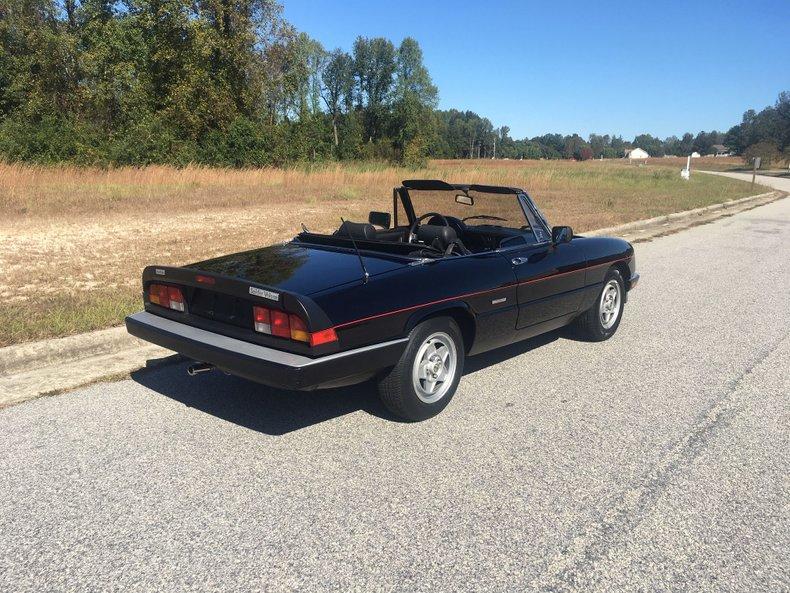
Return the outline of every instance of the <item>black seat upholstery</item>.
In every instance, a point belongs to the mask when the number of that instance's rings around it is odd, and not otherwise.
[[[383,241],[400,242],[404,241],[408,233],[408,228],[404,227],[400,227],[400,228],[377,230],[377,238]]]
[[[344,221],[335,233],[336,236],[348,238],[350,236],[354,239],[374,241],[377,239],[377,232],[374,226],[369,223],[357,223],[349,221]]]
[[[425,244],[434,247],[443,251],[452,243],[457,242],[457,232],[452,228],[447,226],[437,225],[420,225],[417,230],[417,240]]]

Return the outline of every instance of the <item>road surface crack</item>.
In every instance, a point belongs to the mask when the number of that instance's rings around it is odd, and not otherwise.
[[[726,383],[722,390],[699,416],[697,421],[688,432],[669,447],[667,453],[633,486],[624,491],[613,505],[602,514],[591,526],[568,542],[555,557],[550,560],[542,574],[532,581],[529,590],[558,592],[588,589],[591,574],[597,565],[611,555],[611,551],[621,545],[629,534],[642,522],[646,512],[661,496],[670,480],[701,453],[714,434],[726,427],[737,411],[731,398],[750,374],[758,367],[790,337],[789,331],[772,343],[764,350],[738,375]]]

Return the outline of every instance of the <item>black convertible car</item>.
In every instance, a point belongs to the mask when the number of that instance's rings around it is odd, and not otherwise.
[[[300,390],[345,386],[375,377],[384,403],[395,414],[407,420],[423,420],[436,414],[448,404],[460,382],[466,357],[522,340],[572,323],[586,340],[598,341],[610,338],[619,327],[627,294],[638,282],[632,245],[622,239],[574,236],[569,226],[552,227],[526,192],[518,188],[456,184],[433,180],[413,180],[393,190],[393,213],[371,212],[367,223],[344,221],[332,235],[304,231],[289,242],[180,267],[150,266],[143,271],[144,310],[125,319],[129,333],[199,361],[189,368],[190,374],[217,368],[267,385]]]

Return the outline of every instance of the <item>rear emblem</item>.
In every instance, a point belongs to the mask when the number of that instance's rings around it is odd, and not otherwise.
[[[252,295],[262,297],[271,300],[275,301],[279,301],[279,293],[251,286],[249,289],[249,293]]]
[[[155,274],[158,275],[165,275],[165,270],[160,268],[156,268],[155,270]]]

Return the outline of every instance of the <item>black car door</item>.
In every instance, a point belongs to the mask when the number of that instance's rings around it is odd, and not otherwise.
[[[581,241],[573,240],[555,245],[551,243],[550,231],[531,208],[526,197],[521,196],[522,203],[534,237],[534,242],[503,250],[503,254],[510,259],[517,282],[517,296],[519,311],[516,328],[520,329],[577,312],[581,304],[584,292],[586,263],[584,251]]]
[[[507,254],[510,259],[518,283],[517,296],[519,311],[517,325],[519,329],[576,312],[581,304],[585,282],[585,262],[582,245],[577,241],[555,245],[548,243],[509,250]]]

